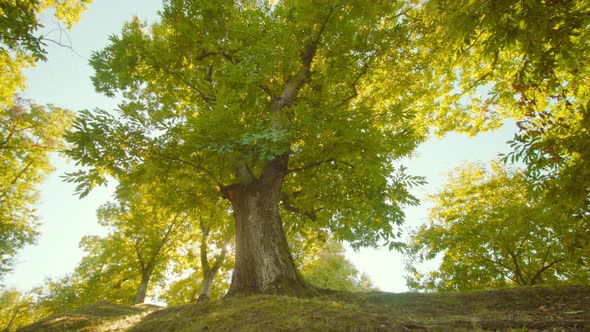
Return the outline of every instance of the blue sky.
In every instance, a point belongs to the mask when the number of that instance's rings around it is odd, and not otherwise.
[[[95,93],[90,78],[93,70],[87,65],[91,52],[102,49],[108,42],[108,36],[119,32],[123,24],[134,15],[152,21],[156,19],[156,13],[161,7],[161,0],[96,0],[83,15],[80,22],[66,36],[60,33],[48,15],[46,25],[47,37],[70,44],[73,50],[49,44],[49,62],[38,64],[35,68],[26,71],[27,85],[24,95],[40,104],[51,104],[75,111],[85,109],[101,108],[108,110],[115,109],[118,101]],[[46,277],[60,277],[72,271],[83,255],[77,244],[83,235],[104,234],[104,230],[97,225],[95,209],[110,198],[111,192],[108,188],[101,188],[92,192],[87,198],[80,200],[73,194],[74,185],[61,182],[60,176],[75,169],[74,165],[55,155],[53,161],[56,169],[41,186],[41,201],[38,211],[43,225],[40,230],[42,234],[37,245],[28,247],[21,251],[14,271],[5,278],[5,285],[25,290],[41,284]],[[419,198],[424,198],[426,194],[435,192],[443,182],[445,174],[465,161],[488,161],[494,159],[499,152],[507,152],[509,147],[504,143],[512,137],[516,126],[509,124],[497,131],[479,135],[473,138],[453,133],[442,139],[434,138],[419,147],[414,158],[404,163],[412,174],[425,176],[429,184],[414,191]],[[348,258],[363,272],[367,273],[379,288],[385,291],[401,292],[407,290],[405,286],[402,255],[386,250],[365,249],[358,252],[347,251]],[[425,201],[421,206],[406,209],[407,217],[404,229],[417,227],[426,220],[427,206]]]

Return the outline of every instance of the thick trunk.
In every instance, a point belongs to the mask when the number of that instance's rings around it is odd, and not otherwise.
[[[143,271],[142,274],[142,278],[137,290],[134,300],[133,304],[135,305],[144,303],[147,292],[148,287],[150,278],[151,278],[151,271]]]
[[[260,177],[247,184],[237,184],[227,189],[227,195],[232,204],[234,212],[236,237],[236,250],[235,265],[232,277],[232,281],[227,296],[239,296],[259,293],[292,295],[301,296],[306,295],[313,291],[304,282],[297,271],[291,256],[279,212],[280,197],[282,184],[286,171],[286,159],[279,158],[267,164]]]

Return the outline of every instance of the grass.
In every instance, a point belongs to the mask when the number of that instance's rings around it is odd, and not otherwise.
[[[103,302],[83,307],[68,315],[50,317],[20,331],[127,331],[131,332],[192,331],[406,331],[570,331],[590,331],[590,287],[534,287],[530,288],[514,288],[463,293],[418,294],[414,293],[395,294],[381,292],[359,293],[335,292],[313,298],[298,298],[283,296],[262,295],[183,305],[167,308],[144,308],[120,306]]]

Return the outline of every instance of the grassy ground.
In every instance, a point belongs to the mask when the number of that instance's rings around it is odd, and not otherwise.
[[[105,303],[85,306],[70,314],[50,317],[20,331],[132,331],[136,332],[187,331],[412,331],[479,331],[483,330],[520,331],[590,331],[590,287],[570,287],[548,288],[516,288],[465,293],[423,294],[406,293],[396,294],[379,292],[363,293],[350,293],[336,292],[314,298],[296,298],[280,296],[256,296],[165,308],[143,307],[129,307]]]

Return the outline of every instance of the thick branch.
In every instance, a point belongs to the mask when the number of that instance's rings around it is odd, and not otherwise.
[[[560,263],[560,262],[565,260],[565,258],[561,258],[561,259],[556,260],[545,266],[537,272],[531,280],[531,285],[532,285],[536,284],[537,280],[538,279],[539,279],[542,274],[543,273],[554,265]]]
[[[288,196],[286,193],[281,193],[281,201],[284,208],[289,211],[308,217],[310,220],[315,221],[317,220],[317,216],[316,214],[317,210],[311,211],[306,211],[296,207],[292,205]]]
[[[302,65],[298,72],[287,83],[278,97],[274,98],[270,108],[271,113],[275,114],[279,113],[285,107],[291,106],[295,100],[299,91],[311,78],[311,66],[316,54],[319,43],[328,22],[334,12],[334,8],[330,8],[330,11],[322,23],[322,25],[314,39],[311,43],[305,47],[301,57]]]
[[[518,259],[516,254],[511,251],[512,250],[507,249],[508,252],[513,260],[514,266],[514,272],[518,279],[520,284],[524,286],[528,285],[527,281],[525,280],[520,268],[520,264],[518,263]]]
[[[195,163],[190,162],[175,156],[172,156],[153,150],[149,151],[158,157],[165,158],[172,161],[176,161],[182,164],[185,164],[205,173],[220,189],[224,188],[223,184],[217,180],[217,179],[212,172],[200,165]]]

